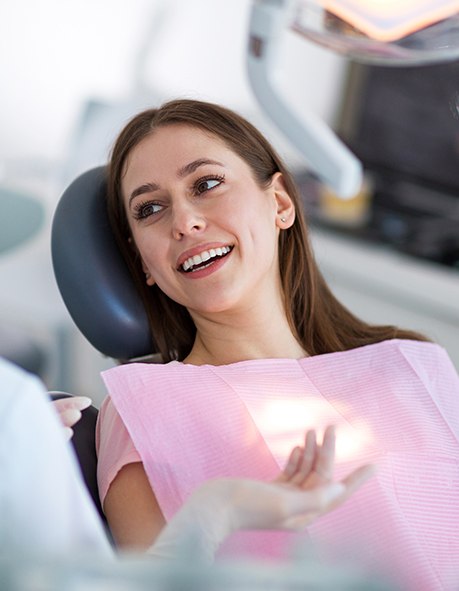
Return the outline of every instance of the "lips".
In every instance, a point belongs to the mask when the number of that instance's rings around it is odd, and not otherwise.
[[[210,248],[204,248],[194,254],[189,254],[185,259],[183,255],[181,256],[182,261],[177,268],[180,272],[191,273],[211,265],[217,260],[223,258],[229,254],[234,247],[231,245],[223,245],[221,246],[217,246]]]

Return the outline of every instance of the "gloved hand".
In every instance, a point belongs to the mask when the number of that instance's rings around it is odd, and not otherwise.
[[[267,483],[250,479],[222,478],[208,481],[195,490],[184,505],[165,527],[148,553],[158,558],[173,558],[183,536],[192,532],[196,541],[200,544],[200,555],[205,562],[212,562],[216,551],[225,538],[233,532],[244,529],[286,529],[299,531],[321,515],[341,505],[376,471],[373,465],[361,466],[339,482],[333,480],[333,473],[335,453],[335,429],[329,426],[325,431],[322,445],[317,444],[315,431],[307,431],[304,446],[293,448],[285,468],[274,481]]]
[[[80,420],[82,415],[81,411],[87,408],[91,405],[92,401],[89,397],[83,396],[73,396],[69,397],[53,400],[52,403],[59,416],[64,428],[65,435],[69,441],[73,435],[73,431],[72,427]]]

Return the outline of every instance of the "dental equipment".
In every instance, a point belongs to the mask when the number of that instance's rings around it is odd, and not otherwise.
[[[293,112],[279,92],[276,84],[279,71],[279,47],[283,31],[288,29],[298,32],[306,38],[356,60],[375,64],[396,65],[414,65],[451,60],[459,56],[459,0],[255,0],[251,12],[248,55],[248,72],[250,84],[261,107],[306,159],[314,173],[340,197],[346,199],[354,197],[361,189],[363,175],[361,163],[327,125],[312,113],[298,115]]]

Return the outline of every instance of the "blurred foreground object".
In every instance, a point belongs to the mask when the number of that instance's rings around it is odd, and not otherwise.
[[[2,186],[0,186],[0,255],[21,245],[36,235],[43,225],[45,216],[44,208],[38,199],[30,195]]]
[[[27,242],[37,235],[44,225],[45,217],[45,209],[41,201],[35,196],[0,184],[0,255],[7,255]],[[30,336],[28,331],[15,324],[7,325],[3,321],[0,327],[0,356],[8,359],[28,371],[41,375],[45,367],[45,354],[41,347]],[[7,279],[2,276],[2,286]]]
[[[224,561],[209,567],[196,560],[193,553],[193,539],[183,546],[183,557],[179,560],[156,562],[144,556],[126,555],[115,562],[87,556],[73,557],[66,560],[47,560],[24,559],[24,556],[0,557],[0,586],[3,591],[36,591],[38,582],[40,591],[86,591],[90,589],[96,591],[201,591],[205,589],[211,591],[264,591],[268,588],[272,591],[386,591],[394,591],[394,587],[357,570],[345,566],[333,568],[328,565],[319,565],[308,556],[298,556],[289,563],[280,564],[251,561]]]

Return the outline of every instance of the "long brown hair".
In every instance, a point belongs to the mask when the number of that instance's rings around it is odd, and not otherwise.
[[[336,299],[327,285],[316,264],[309,239],[300,196],[292,176],[275,150],[258,130],[239,115],[221,106],[206,102],[184,99],[167,102],[159,108],[146,110],[133,118],[121,132],[113,148],[109,165],[107,201],[109,219],[120,249],[129,267],[146,309],[154,342],[164,361],[185,358],[194,343],[196,328],[186,308],[170,299],[157,286],[147,287],[138,254],[129,242],[130,231],[121,193],[121,182],[130,153],[139,142],[160,127],[177,124],[183,124],[201,129],[217,137],[247,163],[260,187],[268,186],[274,173],[281,172],[288,192],[296,208],[296,217],[293,226],[280,232],[279,245],[279,268],[283,288],[286,312],[292,331],[305,350],[311,355],[341,351],[394,338],[428,340],[422,335],[395,327],[370,325],[357,318]]]

